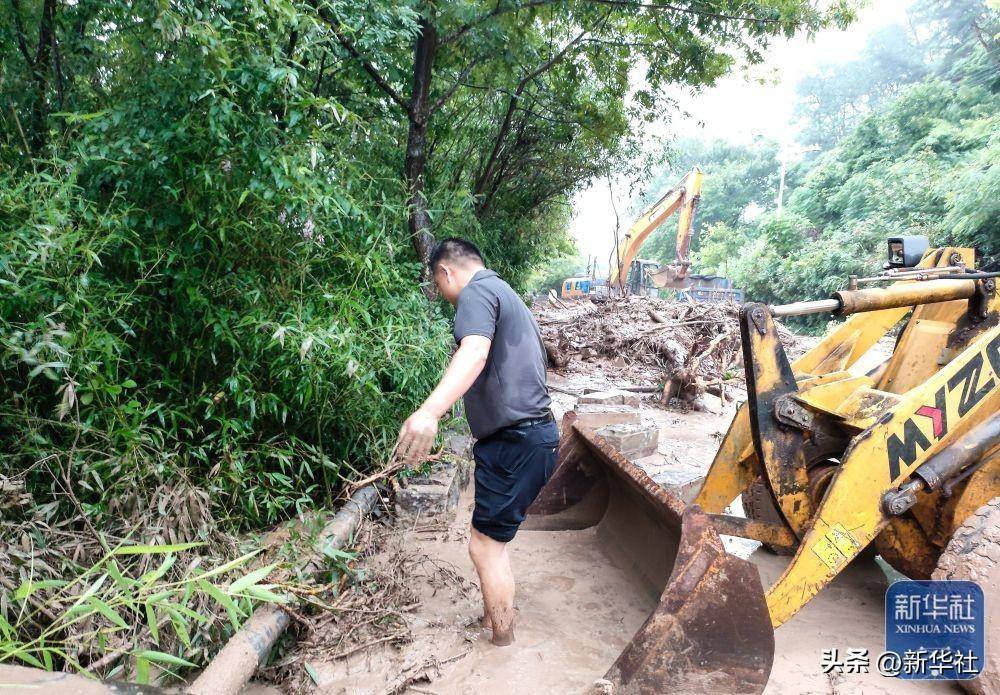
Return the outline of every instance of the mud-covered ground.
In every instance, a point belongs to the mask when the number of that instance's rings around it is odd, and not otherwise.
[[[475,623],[482,611],[473,569],[465,550],[472,505],[471,489],[465,490],[453,518],[410,520],[385,537],[382,548],[366,561],[373,566],[392,561],[406,567],[419,598],[413,610],[405,615],[411,641],[375,645],[339,659],[309,661],[310,678],[298,681],[303,689],[326,694],[434,693],[438,694],[589,693],[594,680],[602,675],[653,607],[653,603],[603,551],[593,531],[521,531],[509,547],[518,585],[516,643],[508,648],[494,648]],[[883,603],[888,580],[876,561],[857,562],[776,633],[776,655],[767,693],[960,693],[953,684],[891,680],[876,673],[824,674],[821,664],[824,649],[867,649],[874,659],[884,648]],[[643,415],[661,426],[659,452],[638,462],[653,475],[672,470],[685,476],[706,470],[736,407],[706,395],[707,412],[666,410],[652,394],[644,400]],[[550,376],[558,416],[574,405],[575,397],[565,392],[614,385],[614,364]],[[788,560],[758,548],[754,542],[736,538],[728,544],[731,550],[754,561],[766,586],[778,576]],[[400,552],[420,560],[399,562]]]

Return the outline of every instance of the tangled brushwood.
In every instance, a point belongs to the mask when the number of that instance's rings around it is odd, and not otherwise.
[[[365,524],[354,544],[361,549],[357,555],[344,556],[347,564],[323,594],[302,597],[314,609],[297,615],[298,640],[295,649],[280,657],[265,673],[293,693],[312,692],[322,676],[316,672],[316,664],[330,663],[362,654],[373,655],[380,649],[412,642],[415,613],[421,604],[419,586],[431,586],[437,591],[447,586],[467,595],[476,588],[448,564],[415,550],[398,529],[380,524]],[[432,653],[409,664],[379,692],[383,695],[398,695],[415,683],[428,682],[441,675],[438,669],[442,664]]]
[[[543,337],[550,365],[558,370],[581,370],[589,362],[611,360],[621,381],[662,386],[671,381],[673,393],[691,402],[708,390],[720,392],[725,382],[742,383],[743,377],[738,305],[733,303],[698,303],[632,296],[598,302],[580,301],[541,303],[534,309]],[[781,340],[795,354],[797,337],[779,325]]]
[[[128,529],[110,529],[98,537],[86,531],[76,531],[74,520],[47,520],[41,510],[25,519],[0,521],[0,661],[14,661],[50,670],[59,667],[101,677],[110,676],[149,683],[153,669],[165,680],[203,662],[250,613],[257,602],[285,602],[284,590],[267,581],[276,566],[255,563],[256,551],[244,552],[234,537],[215,533],[210,542],[139,544],[124,542]]]

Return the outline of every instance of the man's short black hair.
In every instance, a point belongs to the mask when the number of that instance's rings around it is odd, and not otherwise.
[[[432,272],[436,271],[439,264],[443,261],[450,261],[462,263],[477,262],[486,265],[482,254],[476,245],[466,239],[453,237],[441,240],[434,248],[429,257],[429,266]]]

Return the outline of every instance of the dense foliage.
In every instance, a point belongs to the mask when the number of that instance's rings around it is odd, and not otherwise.
[[[0,179],[0,225],[5,239],[0,256],[4,471],[30,470],[29,485],[49,479],[41,460],[64,466],[89,514],[102,515],[127,490],[152,490],[161,482],[188,481],[210,493],[216,515],[242,523],[271,522],[310,498],[336,493],[337,479],[391,436],[388,428],[436,375],[445,350],[438,336],[443,322],[411,289],[416,268],[398,231],[400,185],[391,171],[344,156],[323,113],[363,150],[366,125],[334,99],[317,95],[284,61],[278,43],[302,16],[277,14],[274,5],[256,4],[205,15],[194,9],[163,10],[133,17],[109,38],[118,50],[97,59],[101,39],[93,35],[77,53],[65,48],[64,69],[73,75],[61,89],[63,112],[48,115],[43,130],[20,142],[17,127],[7,133],[8,166]],[[66,18],[67,30],[78,19],[89,26],[122,21],[119,7],[83,3],[71,11],[94,15]],[[9,94],[31,100],[27,85]]]
[[[65,512],[120,518],[123,493],[182,483],[208,495],[214,515],[234,526],[253,526],[280,518],[313,499],[329,499],[344,479],[382,459],[400,421],[428,390],[448,351],[446,320],[417,290],[428,234],[465,234],[480,242],[493,266],[521,288],[536,261],[564,251],[568,195],[589,178],[633,159],[642,135],[633,125],[657,112],[656,98],[669,84],[708,85],[734,65],[734,53],[758,62],[770,38],[850,18],[845,5],[821,14],[802,1],[750,0],[663,5],[576,1],[425,4],[224,0],[208,3],[10,2],[0,7],[0,284],[0,379],[4,472],[24,482],[39,504],[54,498]],[[644,88],[630,95],[629,71],[640,55],[648,61]],[[77,487],[75,496],[54,493],[48,482],[54,466]]]
[[[573,254],[558,255],[541,265],[529,279],[528,288],[533,293],[546,293],[550,290],[560,294],[564,280],[568,278],[586,275],[589,269],[587,260],[582,256]]]
[[[779,168],[777,143],[762,138],[749,145],[734,144],[723,141],[705,142],[693,139],[685,139],[677,142],[669,165],[647,185],[648,194],[641,199],[640,207],[650,204],[672,187],[682,181],[682,177],[694,166],[698,166],[705,174],[702,191],[693,226],[692,250],[698,251],[708,230],[720,224],[732,228],[753,220],[759,213],[773,205],[778,190]],[[672,219],[654,232],[643,247],[642,256],[670,264],[676,259],[676,220]]]
[[[914,12],[935,30],[934,39],[923,44],[927,77],[898,86],[898,94],[864,110],[868,111],[835,145],[790,171],[785,208],[779,213],[770,202],[763,215],[722,218],[714,225],[702,219],[695,270],[725,274],[746,290],[751,298],[779,302],[827,296],[851,274],[868,275],[884,262],[886,236],[901,234],[924,234],[935,244],[971,245],[979,250],[981,267],[1000,268],[1000,61],[998,13],[977,2],[918,4]],[[722,164],[721,179],[740,173],[745,165]],[[865,78],[876,92],[885,89],[876,74]],[[759,197],[746,196],[747,205],[759,204]],[[706,179],[705,204],[709,203],[709,183]],[[811,138],[809,129],[803,130],[803,138]]]

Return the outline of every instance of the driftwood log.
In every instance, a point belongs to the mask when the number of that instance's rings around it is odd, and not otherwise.
[[[266,605],[255,610],[250,618],[234,635],[197,679],[185,691],[191,695],[236,695],[250,679],[291,621],[289,614],[280,606]],[[374,486],[368,485],[357,490],[322,530],[314,547],[317,553],[316,557],[305,564],[302,574],[309,574],[319,569],[321,558],[326,556],[328,550],[342,548],[350,539],[378,500],[378,493]]]

